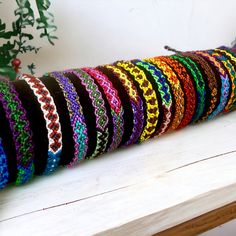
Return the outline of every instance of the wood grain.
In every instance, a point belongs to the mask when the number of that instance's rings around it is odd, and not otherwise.
[[[152,236],[195,236],[205,232],[218,226],[223,224],[236,218],[236,202],[227,205],[223,207],[217,209],[198,217],[174,227],[158,233]]]
[[[12,186],[0,192],[0,228],[1,236],[14,235],[17,228],[17,235],[47,235],[53,236],[64,235],[124,235],[135,236],[152,235],[190,220],[201,215],[230,203],[236,201],[236,177],[235,173],[236,165],[236,148],[235,144],[236,136],[236,113],[232,112],[212,121],[188,127],[182,130],[165,135],[158,139],[154,139],[139,145],[113,152],[95,160],[90,161],[70,170],[64,169],[51,176],[40,177],[31,183],[21,187]]]

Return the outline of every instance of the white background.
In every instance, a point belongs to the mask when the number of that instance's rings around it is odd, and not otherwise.
[[[149,57],[168,53],[163,49],[164,45],[169,45],[180,50],[185,50],[204,49],[216,47],[222,45],[229,45],[236,38],[236,0],[230,0],[125,0],[58,0],[53,2],[51,9],[55,16],[55,22],[58,27],[56,34],[59,38],[54,47],[50,46],[45,40],[35,40],[33,43],[38,46],[42,46],[42,49],[37,56],[31,54],[20,56],[23,64],[23,72],[27,72],[25,68],[27,64],[34,62],[37,67],[37,74],[40,75],[48,71],[85,66],[90,66],[112,62],[119,59],[125,59]],[[9,22],[13,17],[12,11],[15,7],[14,1],[5,0],[0,7],[0,14],[2,18]],[[230,236],[235,236],[236,224],[231,223],[204,235],[213,236],[221,235]],[[37,31],[32,33],[37,35]]]

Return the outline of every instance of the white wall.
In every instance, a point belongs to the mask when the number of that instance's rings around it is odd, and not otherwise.
[[[229,45],[236,36],[236,13],[235,15],[236,4],[235,0],[129,0],[58,0],[53,2],[51,10],[54,14],[58,28],[57,35],[59,39],[56,43],[56,47],[51,47],[45,40],[35,43],[44,47],[37,56],[26,55],[21,57],[25,65],[34,62],[36,63],[38,75],[47,71],[72,67],[79,67],[85,65],[94,65],[111,62],[119,59],[140,58],[153,56],[166,53],[163,47],[166,44],[182,50],[191,49],[204,49],[225,44]],[[5,0],[3,5],[5,8],[5,18],[9,18],[9,6],[14,5],[14,1]]]
[[[37,74],[39,75],[45,72],[59,69],[94,65],[112,62],[119,59],[126,59],[148,57],[167,53],[162,47],[167,44],[179,50],[201,49],[205,49],[219,46],[223,44],[229,45],[236,37],[236,0],[121,0],[58,0],[53,2],[51,10],[54,14],[58,28],[57,35],[59,39],[56,43],[56,47],[52,47],[44,41],[35,41],[36,45],[41,45],[44,47],[37,56],[33,55],[28,55],[20,56],[25,66],[33,61],[37,66]],[[215,230],[205,236],[215,236],[224,234],[226,236],[235,236],[236,224],[232,223],[218,230]],[[13,18],[9,11],[14,8],[14,1],[5,0],[1,8],[1,17],[9,20]]]

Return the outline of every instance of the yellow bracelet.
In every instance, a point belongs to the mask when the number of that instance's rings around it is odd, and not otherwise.
[[[173,92],[175,103],[175,112],[174,117],[171,124],[169,129],[167,130],[170,131],[176,129],[180,124],[183,118],[184,114],[185,106],[184,93],[181,86],[180,82],[178,78],[174,72],[169,65],[158,57],[154,58],[146,59],[146,61],[151,63],[161,69],[164,74],[169,82],[171,86]]]
[[[120,61],[116,63],[116,65],[122,68],[126,71],[131,75],[132,75],[134,79],[138,84],[143,93],[143,95],[146,105],[147,109],[146,107],[147,116],[146,123],[144,127],[143,131],[140,137],[141,142],[146,140],[152,136],[152,135],[155,131],[158,121],[159,114],[159,110],[157,98],[155,91],[152,86],[152,85],[147,78],[145,74],[145,73],[132,63],[128,61]]]

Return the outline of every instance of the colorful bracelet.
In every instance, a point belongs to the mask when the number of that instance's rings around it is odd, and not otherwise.
[[[210,53],[202,51],[197,51],[193,53],[201,56],[211,63],[217,70],[219,72],[221,80],[221,92],[220,101],[217,107],[208,117],[208,119],[212,119],[217,115],[222,112],[228,100],[229,94],[230,84],[228,75],[223,66],[217,59],[213,57]]]
[[[236,55],[233,54],[230,50],[224,49],[215,49],[214,51],[218,52],[224,55],[228,60],[224,61],[226,62],[223,62],[226,67],[228,67],[230,73],[230,77],[232,82],[232,89],[229,102],[228,103],[225,107],[224,110],[224,112],[227,112],[231,110],[235,107],[236,107],[236,70]]]
[[[184,116],[185,104],[184,94],[179,80],[176,75],[172,69],[166,62],[162,61],[160,57],[154,57],[156,58],[151,58],[144,61],[146,61],[151,63],[161,70],[162,72],[166,77],[171,87],[171,89],[173,93],[173,98],[175,102],[175,108],[173,116],[173,119],[170,126],[168,130],[169,131],[176,129],[180,124]]]
[[[21,78],[22,79],[26,82],[33,92],[39,104],[46,122],[46,126],[48,138],[48,155],[46,167],[44,171],[44,174],[49,174],[54,171],[55,171],[59,164],[61,152],[62,150],[62,137],[61,126],[59,121],[59,117],[56,106],[53,99],[45,85],[37,78],[29,75],[22,75]]]
[[[12,132],[15,146],[16,153],[17,167],[17,172],[18,170],[16,182],[17,185],[25,183],[29,181],[33,175],[34,171],[33,156],[34,158],[33,151],[33,147],[32,134],[29,122],[27,118],[26,111],[23,107],[21,102],[15,89],[12,83],[4,79],[0,79],[0,101],[2,104],[6,114],[7,119],[9,120],[10,128]]]
[[[112,119],[113,127],[113,131],[112,140],[107,151],[111,151],[118,147],[121,143],[124,132],[124,121],[123,117],[124,111],[121,101],[118,95],[118,91],[116,90],[111,82],[107,76],[103,73],[102,72],[100,67],[92,69],[91,68],[90,73],[94,75],[93,76],[97,83],[99,84],[103,91],[105,95],[110,106]]]
[[[172,58],[165,56],[167,57],[162,56],[164,57],[160,57],[162,61],[165,61],[172,69],[178,77],[183,89],[185,96],[185,112],[182,120],[177,129],[184,127],[189,124],[193,116],[195,110],[196,104],[196,94],[195,89],[193,83],[184,66],[178,61]]]
[[[168,83],[166,78],[160,70],[153,65],[147,62],[139,60],[135,60],[134,63],[141,69],[151,74],[151,78],[152,78],[155,85],[157,87],[161,97],[163,112],[163,120],[159,129],[155,132],[154,136],[163,134],[168,128],[172,118],[172,104],[173,106],[172,99],[172,95],[170,91],[170,87]]]
[[[73,131],[74,149],[75,147],[74,156],[72,160],[69,164],[68,166],[71,167],[77,163],[80,162],[85,159],[88,147],[88,143],[87,128],[85,120],[83,113],[83,109],[80,103],[79,98],[72,83],[70,81],[63,73],[57,72],[53,72],[48,74],[53,77],[57,82],[62,90],[66,101],[69,113],[71,124]]]
[[[103,99],[101,92],[100,92],[98,87],[94,81],[93,76],[89,74],[93,72],[89,68],[85,68],[82,70],[77,69],[72,70],[68,70],[67,72],[72,73],[79,79],[80,79],[81,83],[89,94],[89,98],[91,99],[94,110],[94,112],[96,119],[96,132],[97,136],[96,140],[97,140],[95,149],[93,153],[89,158],[93,158],[103,153],[106,149],[107,144],[109,135],[108,130],[108,118],[105,105],[105,101]]]
[[[129,139],[125,144],[125,145],[129,145],[137,142],[139,137],[141,134],[143,130],[144,124],[144,113],[143,102],[139,95],[137,90],[133,82],[128,76],[125,72],[120,69],[119,68],[112,65],[105,65],[104,67],[113,73],[113,74],[122,84],[125,90],[129,96],[132,109],[133,113],[133,126],[132,133]]]
[[[3,189],[7,184],[9,179],[8,164],[7,158],[3,147],[2,140],[1,138],[0,140],[0,189]]]
[[[186,56],[193,60],[194,61],[199,64],[205,74],[204,78],[203,79],[205,78],[206,82],[205,81],[206,87],[206,91],[209,90],[209,91],[207,94],[208,96],[206,101],[208,101],[209,105],[208,105],[206,110],[200,118],[200,120],[206,120],[209,115],[213,112],[217,105],[218,101],[217,97],[218,93],[218,88],[217,79],[213,71],[208,63],[206,63],[206,60],[198,55],[194,54],[190,52],[185,52],[187,53],[182,53],[182,55]]]
[[[170,57],[178,61],[184,66],[188,69],[192,76],[190,77],[192,78],[195,85],[196,92],[197,96],[197,102],[194,115],[192,118],[190,123],[194,123],[195,122],[200,118],[204,111],[205,103],[205,92],[206,94],[205,88],[205,84],[202,78],[202,76],[199,76],[194,68],[195,65],[193,63],[192,64],[190,58],[189,60],[186,58],[179,55],[174,55]]]
[[[147,115],[146,124],[140,137],[141,142],[146,140],[151,137],[154,133],[155,132],[158,121],[159,113],[159,109],[156,94],[151,83],[150,83],[146,77],[145,73],[132,63],[128,61],[119,61],[114,64],[117,66],[123,69],[129,73],[133,78],[136,82],[142,91],[145,101],[147,109]]]

